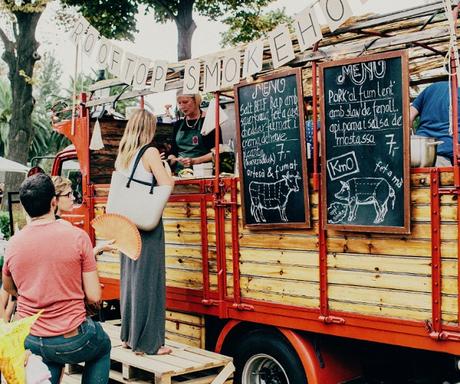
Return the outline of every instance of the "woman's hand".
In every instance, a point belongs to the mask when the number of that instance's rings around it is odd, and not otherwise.
[[[94,255],[96,256],[102,254],[103,252],[117,250],[117,249],[118,248],[113,245],[115,241],[114,239],[111,240],[101,245],[99,245],[93,248]]]
[[[175,164],[178,160],[176,156],[172,154],[170,154],[167,159],[170,163],[171,164]]]

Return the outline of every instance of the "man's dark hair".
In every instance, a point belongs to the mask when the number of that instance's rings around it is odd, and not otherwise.
[[[54,185],[51,179],[48,175],[39,173],[29,177],[22,183],[19,189],[19,196],[22,204],[28,215],[32,218],[41,216],[49,212],[51,208],[51,201],[55,194],[55,190]]]

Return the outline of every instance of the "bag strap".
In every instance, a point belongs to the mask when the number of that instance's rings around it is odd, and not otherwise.
[[[126,185],[127,188],[129,188],[132,181],[133,181],[135,172],[140,161],[142,157],[146,151],[150,146],[150,144],[147,144],[140,149],[138,154],[135,160],[131,174]],[[149,193],[153,195],[153,191],[155,184],[154,180],[152,180],[151,188]]]

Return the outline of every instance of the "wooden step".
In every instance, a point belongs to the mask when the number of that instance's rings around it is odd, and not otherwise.
[[[111,369],[110,374],[111,382],[126,383],[185,384],[232,384],[231,378],[234,368],[231,358],[226,356],[169,340],[166,340],[166,345],[172,349],[172,353],[167,355],[149,355],[139,356],[134,354],[131,350],[123,348],[119,337],[120,333],[119,326],[112,323],[100,323],[112,341],[111,360]],[[77,365],[70,365],[66,367],[66,372],[63,383],[68,384],[75,383],[81,374],[82,367]]]

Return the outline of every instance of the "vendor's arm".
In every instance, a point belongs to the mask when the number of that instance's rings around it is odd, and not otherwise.
[[[209,152],[201,156],[193,158],[183,158],[178,160],[186,167],[189,167],[195,164],[199,164],[212,161],[212,150],[215,146],[215,130],[214,130],[205,136],[202,136],[203,144]],[[222,134],[221,127],[219,127],[219,143],[222,144]]]
[[[179,158],[178,161],[179,161],[186,167],[190,167],[196,164],[199,164],[212,161],[212,153],[210,152],[206,154],[195,158]]]
[[[411,104],[410,109],[410,126],[412,129],[415,118],[419,115],[419,111],[413,106]]]

